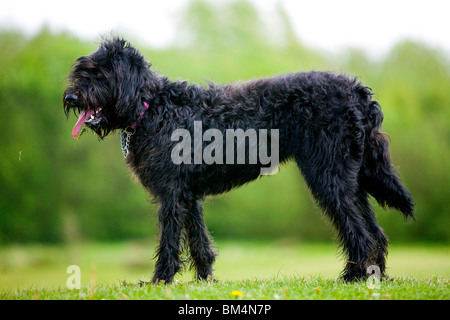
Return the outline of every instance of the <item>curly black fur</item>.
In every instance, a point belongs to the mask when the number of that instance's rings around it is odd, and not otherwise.
[[[398,209],[407,217],[413,217],[413,202],[408,192],[402,185],[390,160],[386,135],[380,131],[383,117],[379,104],[373,100],[371,90],[355,79],[325,72],[296,73],[226,85],[211,84],[207,87],[192,84],[182,81],[172,82],[167,78],[152,71],[140,53],[122,39],[115,38],[103,41],[97,52],[77,60],[69,77],[71,84],[64,93],[64,107],[67,117],[71,108],[80,112],[90,109],[95,114],[85,124],[102,138],[115,130],[128,128],[138,122],[137,129],[131,137],[127,162],[142,184],[160,203],[158,217],[161,231],[153,282],[171,282],[183,264],[180,258],[183,240],[189,249],[193,265],[200,280],[212,276],[212,266],[216,256],[209,232],[204,224],[201,201],[205,196],[223,193],[259,177],[261,164],[174,164],[171,158],[171,151],[177,142],[170,140],[174,129],[183,128],[193,132],[194,121],[201,121],[204,129],[216,128],[224,132],[229,129],[279,129],[279,163],[294,159],[298,165],[315,199],[332,221],[338,232],[339,240],[347,259],[342,278],[349,281],[365,278],[368,265],[377,265],[384,275],[388,240],[382,229],[377,224],[367,196],[372,195],[380,204]],[[150,107],[141,119],[145,101]]]

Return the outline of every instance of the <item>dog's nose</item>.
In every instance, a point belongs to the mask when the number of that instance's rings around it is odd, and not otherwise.
[[[77,101],[78,97],[74,94],[69,94],[67,95],[66,95],[64,99],[66,103],[71,104],[73,104]]]

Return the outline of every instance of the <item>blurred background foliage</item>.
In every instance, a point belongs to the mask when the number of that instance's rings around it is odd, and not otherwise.
[[[364,83],[373,88],[385,114],[384,129],[392,137],[391,154],[404,182],[411,192],[416,203],[417,221],[405,224],[400,214],[390,210],[385,211],[374,203],[379,221],[392,240],[449,242],[450,206],[446,203],[450,198],[450,95],[450,63],[444,52],[410,41],[399,42],[387,55],[376,59],[359,50],[348,50],[338,55],[333,55],[306,47],[296,37],[285,13],[280,7],[273,14],[276,27],[262,20],[252,5],[244,1],[237,1],[227,5],[196,1],[187,6],[179,25],[178,37],[171,46],[163,49],[148,48],[129,38],[133,45],[139,48],[157,71],[174,79],[187,79],[193,82],[204,83],[209,80],[220,83],[243,80],[283,73],[313,70],[326,70],[360,76]],[[55,33],[44,27],[39,34],[28,38],[21,31],[0,30],[0,149],[0,243],[35,242],[68,242],[84,240],[117,240],[157,237],[156,218],[157,206],[133,178],[124,163],[117,134],[99,143],[96,137],[87,133],[78,141],[72,140],[71,130],[75,122],[73,114],[66,122],[62,107],[62,94],[67,84],[65,79],[75,59],[96,50],[98,44],[74,38],[70,33]],[[292,163],[281,168],[277,175],[264,178],[224,195],[207,200],[204,207],[208,227],[215,238],[286,238],[320,241],[333,237],[333,230],[314,203],[296,166]]]

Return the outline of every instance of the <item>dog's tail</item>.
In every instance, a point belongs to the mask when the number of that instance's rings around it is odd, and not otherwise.
[[[363,114],[365,118],[365,142],[363,160],[363,164],[360,171],[359,178],[360,186],[373,196],[381,206],[385,207],[386,205],[402,212],[405,218],[414,218],[414,205],[410,194],[401,182],[397,172],[391,162],[389,151],[389,138],[387,134],[381,131],[381,126],[383,119],[383,115],[380,105],[375,101],[371,99],[372,93],[370,89],[359,84],[357,89],[358,91]]]

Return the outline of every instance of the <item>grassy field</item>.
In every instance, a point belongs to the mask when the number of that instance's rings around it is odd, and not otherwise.
[[[13,246],[0,249],[0,299],[268,299],[272,300],[283,299],[450,299],[450,247],[434,245],[392,245],[388,261],[390,280],[374,284],[366,282],[346,284],[336,280],[343,264],[334,245],[330,242],[326,244],[299,243],[290,241],[258,242],[245,242],[217,241],[219,255],[215,268],[216,281],[210,282],[194,282],[192,271],[185,270],[173,285],[154,285],[140,286],[139,281],[149,281],[153,267],[154,243],[142,241],[110,244],[93,243],[64,246]],[[66,273],[68,265],[78,265],[81,271],[81,289],[68,290],[66,282],[70,274]]]

